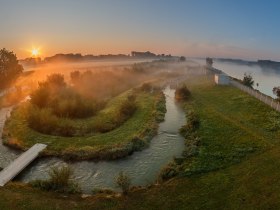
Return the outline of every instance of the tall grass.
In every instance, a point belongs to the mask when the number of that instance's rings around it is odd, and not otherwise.
[[[73,175],[73,171],[67,166],[64,166],[60,168],[56,167],[52,167],[49,172],[49,179],[47,180],[37,180],[30,182],[31,186],[44,190],[49,191],[53,191],[63,193],[69,193],[71,194],[80,192],[80,188],[77,184],[70,180],[72,175]]]

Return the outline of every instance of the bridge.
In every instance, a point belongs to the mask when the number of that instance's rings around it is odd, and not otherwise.
[[[2,186],[2,187],[16,176],[25,168],[34,160],[38,157],[39,153],[44,150],[47,146],[48,145],[42,144],[36,144],[33,146],[28,150],[22,154],[8,166],[1,171],[0,174],[0,186]]]

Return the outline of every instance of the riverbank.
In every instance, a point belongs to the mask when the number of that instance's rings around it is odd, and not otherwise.
[[[148,146],[150,140],[156,133],[158,127],[158,123],[164,120],[165,106],[165,97],[161,91],[156,91],[152,93],[144,92],[140,91],[137,95],[136,100],[137,110],[132,116],[119,127],[109,132],[103,133],[98,133],[85,136],[69,137],[55,136],[42,134],[33,130],[29,127],[25,118],[24,104],[22,105],[12,112],[11,116],[7,121],[4,129],[3,138],[4,136],[3,143],[10,147],[22,150],[26,150],[36,143],[43,143],[48,145],[47,150],[42,153],[42,156],[53,156],[60,157],[67,160],[87,160],[91,159],[98,160],[112,160],[124,157],[130,155],[135,151],[139,151]],[[116,112],[116,109],[120,106],[121,102],[127,99],[127,95],[129,95],[131,91],[127,91],[111,101],[103,111],[100,116],[95,117],[78,124],[83,126],[98,118],[102,118],[102,121],[112,118],[111,112]]]
[[[200,81],[199,85],[189,81],[188,85],[192,93],[191,105],[199,118],[200,124],[197,133],[200,138],[199,154],[189,161],[182,163],[182,175],[159,185],[154,185],[146,189],[135,190],[126,196],[122,197],[117,197],[105,195],[98,195],[82,199],[81,196],[67,197],[52,193],[48,193],[33,189],[25,185],[10,184],[4,188],[0,188],[0,209],[121,209],[249,209],[278,209],[280,205],[279,201],[280,187],[280,170],[280,146],[279,142],[280,132],[279,114],[263,103],[233,87],[216,86],[208,81]],[[189,173],[185,174],[187,168]]]

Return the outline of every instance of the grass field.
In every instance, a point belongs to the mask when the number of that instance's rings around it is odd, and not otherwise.
[[[148,189],[135,190],[127,196],[115,198],[98,195],[84,199],[77,197],[64,197],[60,195],[41,192],[22,185],[12,184],[0,189],[0,209],[7,209],[135,209],[156,209],[172,209],[176,210],[189,209],[280,209],[280,147],[279,143],[280,135],[280,115],[264,104],[234,88],[216,86],[207,82],[202,85],[189,85],[192,93],[192,101],[187,107],[192,108],[199,115],[200,123],[197,133],[201,140],[198,155],[189,160],[185,160],[182,166],[182,175],[172,179],[162,184],[153,186]]]
[[[135,148],[131,141],[137,137],[143,140],[143,143],[147,143],[149,139],[156,131],[157,125],[156,120],[161,111],[157,109],[159,103],[164,104],[164,96],[159,92],[151,94],[143,92],[138,92],[136,100],[137,106],[138,108],[131,118],[126,121],[120,126],[110,132],[90,134],[86,136],[68,137],[46,135],[35,131],[29,128],[24,113],[25,109],[22,105],[12,113],[11,117],[7,122],[4,129],[5,134],[4,143],[8,145],[23,149],[27,149],[36,143],[43,143],[48,145],[45,155],[54,155],[72,159],[113,159],[125,156],[140,148]],[[129,90],[110,101],[105,109],[100,112],[97,116],[84,120],[76,120],[77,124],[76,126],[85,126],[93,122],[101,120],[110,123],[110,121],[114,116],[122,102],[122,101],[127,100],[127,96],[131,93]]]

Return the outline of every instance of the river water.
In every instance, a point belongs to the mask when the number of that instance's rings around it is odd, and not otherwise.
[[[166,106],[167,110],[164,122],[160,123],[158,133],[151,141],[149,148],[142,151],[133,153],[134,154],[123,159],[112,161],[98,161],[100,162],[87,161],[71,162],[67,163],[57,158],[46,158],[38,159],[23,171],[17,178],[19,181],[28,182],[35,179],[44,179],[48,178],[48,172],[51,166],[60,166],[68,164],[74,173],[73,178],[81,187],[84,193],[90,193],[95,188],[109,188],[114,190],[118,190],[115,184],[115,178],[121,170],[126,173],[131,177],[133,186],[152,184],[156,179],[162,167],[168,164],[174,157],[178,157],[182,154],[184,147],[184,138],[179,134],[178,129],[185,124],[185,115],[183,110],[176,102],[174,98],[175,91],[168,87],[163,90],[166,97]],[[1,145],[0,150],[1,155],[0,160],[0,166],[5,166],[14,159],[19,154]]]
[[[277,97],[273,94],[272,90],[274,86],[280,86],[280,71],[275,69],[262,68],[258,65],[254,65],[238,64],[231,62],[221,62],[217,60],[214,60],[214,62],[213,67],[218,69],[233,77],[240,79],[243,79],[244,75],[244,73],[250,73],[252,76],[255,83],[254,87],[263,93],[270,96],[274,98]],[[200,64],[201,65],[205,65],[205,59],[191,59],[194,61]],[[255,86],[258,82],[259,86]]]

